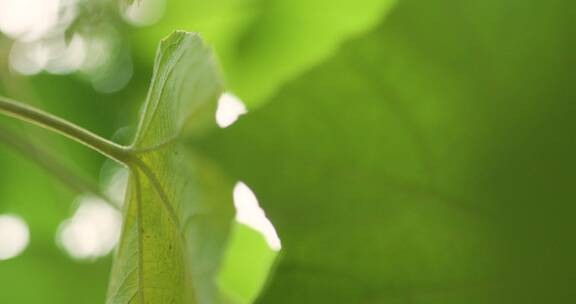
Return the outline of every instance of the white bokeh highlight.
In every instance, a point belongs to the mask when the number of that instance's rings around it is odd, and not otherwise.
[[[123,58],[115,57],[120,49],[117,31],[113,26],[99,26],[87,35],[81,35],[78,31],[68,38],[67,30],[78,16],[83,0],[0,0],[0,33],[14,39],[9,56],[9,64],[11,71],[24,75],[33,75],[45,72],[58,75],[80,72],[88,77],[97,91],[107,93],[115,92],[123,88],[132,77],[133,71],[130,55],[124,50]],[[164,10],[153,6],[150,11],[156,14]],[[147,2],[162,2],[166,0],[147,0]],[[112,60],[123,61],[111,63]]]
[[[140,1],[135,1],[129,6],[122,10],[122,16],[126,22],[132,25],[137,26],[148,26],[152,25],[156,23],[161,19],[164,14],[166,4],[164,0],[138,0]]]
[[[41,72],[46,66],[49,56],[49,51],[43,44],[39,43],[15,42],[10,50],[9,61],[11,69],[23,75],[33,75]]]
[[[120,207],[124,204],[124,200],[126,195],[129,177],[129,173],[128,169],[122,167],[117,169],[116,169],[109,179],[106,183],[105,193],[113,203]]]
[[[29,231],[28,226],[24,220],[18,216],[14,215],[6,214],[4,215],[0,215],[0,260],[5,260],[13,258],[17,256],[23,252],[29,243]]]
[[[252,190],[244,183],[240,181],[235,186],[233,192],[233,198],[236,209],[236,219],[238,222],[246,225],[261,233],[265,239],[270,248],[276,251],[281,250],[281,242],[273,225],[266,216],[264,211],[260,206],[256,197]]]
[[[219,97],[216,113],[216,120],[218,127],[225,128],[233,124],[239,117],[247,112],[246,106],[244,104],[239,98],[229,92],[225,92]]]
[[[0,31],[12,38],[24,41],[30,41],[38,38],[50,31],[59,21],[59,13],[62,0],[0,0]]]
[[[45,70],[53,74],[69,74],[81,68],[86,58],[86,44],[84,38],[76,33],[68,43],[66,43],[64,37],[60,39],[52,41],[49,45],[50,54],[51,56],[46,65]]]
[[[79,200],[79,206],[74,215],[69,219],[63,222],[60,227],[57,236],[57,243],[72,257],[78,259],[95,259],[106,255],[111,252],[118,242],[120,235],[122,218],[120,212],[99,198],[91,196],[82,196]]]
[[[69,43],[65,42],[64,36],[60,36],[51,40],[30,42],[15,42],[11,49],[9,59],[12,70],[24,75],[33,75],[41,72],[46,71],[52,74],[67,74],[72,73],[79,69],[84,63],[86,56],[86,45],[84,39],[79,35],[74,35]]]

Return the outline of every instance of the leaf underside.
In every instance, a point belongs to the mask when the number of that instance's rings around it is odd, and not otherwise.
[[[219,265],[233,213],[232,205],[225,189],[232,189],[230,185],[207,160],[203,160],[182,145],[181,138],[192,136],[209,126],[221,89],[221,82],[209,50],[194,33],[176,32],[161,42],[157,53],[152,83],[132,146],[132,157],[128,164],[130,170],[129,187],[125,202],[123,230],[113,265],[107,303],[217,303],[218,292],[214,280]]]

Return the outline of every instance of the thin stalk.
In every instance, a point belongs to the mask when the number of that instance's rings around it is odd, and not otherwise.
[[[123,164],[127,164],[130,158],[130,154],[128,148],[103,138],[74,124],[35,108],[7,98],[0,96],[0,113],[52,130],[84,145],[102,154]]]

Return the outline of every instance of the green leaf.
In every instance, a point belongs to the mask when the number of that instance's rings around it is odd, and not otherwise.
[[[333,58],[282,88],[266,106],[244,116],[233,126],[201,142],[205,149],[254,190],[275,226],[283,243],[283,255],[259,303],[567,303],[576,296],[572,287],[576,249],[574,237],[576,146],[574,139],[576,109],[574,101],[575,65],[574,40],[574,2],[565,0],[542,1],[402,0],[378,30],[346,44]]]
[[[229,244],[219,277],[219,283],[229,299],[230,303],[252,303],[258,295],[266,281],[268,275],[277,255],[277,253],[270,248],[262,234],[245,225],[240,223],[236,223],[231,232]]]
[[[396,0],[316,0],[312,1],[304,0],[214,0],[210,1],[196,0],[167,1],[166,14],[158,24],[135,33],[135,43],[145,50],[151,48],[141,46],[156,43],[157,39],[169,31],[178,28],[200,32],[213,45],[220,59],[231,90],[243,99],[249,107],[261,104],[283,84],[330,57],[338,48],[343,41],[372,29],[390,9],[395,4]]]
[[[161,42],[157,55],[152,83],[132,147],[133,159],[129,160],[130,173],[129,188],[125,204],[123,231],[114,262],[107,303],[217,303],[218,293],[215,283],[215,276],[218,269],[233,213],[230,196],[231,186],[209,162],[194,154],[182,145],[180,138],[193,136],[214,122],[213,115],[217,99],[221,92],[221,82],[209,51],[194,33],[177,32]]]
[[[363,0],[357,1],[335,0],[294,0],[290,1],[278,0],[261,1],[254,18],[243,30],[228,53],[224,53],[223,62],[232,89],[251,106],[263,103],[283,84],[323,61],[336,51],[343,41],[372,29],[395,4],[396,0]]]

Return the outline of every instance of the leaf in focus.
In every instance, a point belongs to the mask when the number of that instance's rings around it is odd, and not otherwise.
[[[233,207],[229,195],[232,188],[210,163],[183,146],[180,139],[185,136],[192,137],[210,124],[215,125],[213,114],[222,85],[209,50],[194,33],[176,32],[161,42],[157,55],[152,83],[132,147],[134,152],[129,163],[130,170],[129,189],[125,202],[123,231],[114,262],[107,303],[217,303],[216,276],[233,215]]]
[[[376,31],[345,44],[334,57],[283,87],[265,106],[242,117],[236,124],[199,143],[234,175],[251,186],[276,228],[284,246],[276,271],[257,303],[470,303],[567,303],[576,297],[573,277],[576,272],[574,235],[576,151],[574,138],[575,96],[575,3],[567,0],[540,1],[402,0]]]

